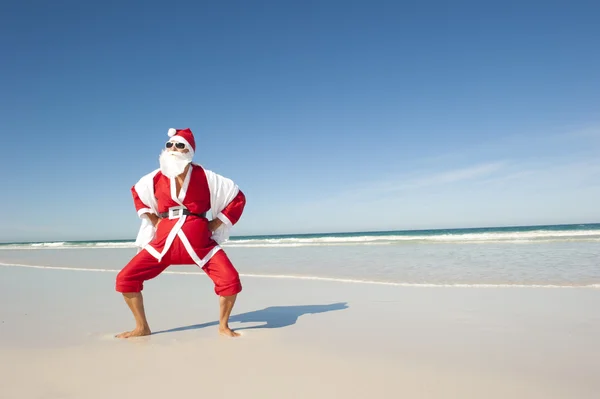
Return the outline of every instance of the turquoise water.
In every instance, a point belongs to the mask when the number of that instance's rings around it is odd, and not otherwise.
[[[457,286],[480,287],[516,286],[539,287],[577,287],[600,288],[600,224],[578,224],[571,225],[533,226],[489,228],[313,234],[232,237],[223,247],[242,276],[259,276],[267,278],[299,278],[322,279],[359,283],[378,283],[415,286]],[[15,243],[0,245],[0,266],[32,267],[53,269],[74,268],[80,271],[115,272],[121,269],[137,251],[132,240],[109,240],[105,241],[90,241]],[[192,265],[173,265],[166,273],[203,274],[200,269]]]
[[[356,232],[311,234],[264,235],[250,236],[232,236],[230,240],[225,246],[233,247],[240,246],[255,246],[259,247],[272,246],[309,246],[332,245],[384,245],[408,243],[450,243],[517,242],[566,241],[600,241],[600,223],[588,224],[500,227],[448,229],[386,231]],[[115,248],[133,247],[134,239],[125,240],[71,241],[25,242],[0,244],[0,249],[25,249],[94,247]]]

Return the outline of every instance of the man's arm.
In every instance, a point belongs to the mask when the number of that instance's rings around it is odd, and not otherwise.
[[[210,221],[209,222],[208,227],[211,232],[213,232],[219,228],[223,223],[220,219],[216,218]]]
[[[131,192],[136,210],[139,217],[147,216],[150,220],[155,227],[160,219],[150,208],[150,207],[141,200],[139,195],[134,186],[131,188]]]
[[[244,194],[240,189],[236,196],[214,219],[210,221],[208,226],[210,231],[214,231],[219,228],[222,224],[226,224],[230,227],[236,224],[240,219],[244,209],[246,203],[246,199]]]
[[[156,214],[152,213],[144,213],[145,216],[146,214],[152,223],[155,228],[160,220],[161,220]]]

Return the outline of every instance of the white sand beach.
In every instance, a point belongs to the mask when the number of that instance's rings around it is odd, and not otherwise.
[[[600,391],[600,341],[600,290],[592,288],[503,288],[407,287],[269,278],[243,278],[244,288],[233,311],[231,327],[242,333],[241,338],[221,338],[216,330],[217,302],[209,279],[202,275],[162,275],[146,284],[144,292],[152,336],[119,341],[112,336],[133,326],[131,316],[120,295],[113,290],[115,273],[109,272],[36,269],[0,266],[0,399],[215,397],[219,398],[363,398],[369,396],[395,398],[597,398]]]

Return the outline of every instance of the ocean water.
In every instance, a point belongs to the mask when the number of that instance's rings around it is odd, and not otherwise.
[[[422,286],[519,287],[579,287],[600,288],[600,224],[580,224],[572,225],[528,226],[492,228],[370,232],[233,237],[223,247],[243,276],[270,278],[295,278],[336,280],[341,282]],[[84,271],[116,272],[136,253],[132,240],[86,241],[17,243],[0,244],[0,266],[10,267],[75,268]],[[168,269],[167,273],[203,273],[198,267],[176,265]]]

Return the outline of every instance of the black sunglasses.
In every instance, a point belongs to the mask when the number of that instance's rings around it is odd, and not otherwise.
[[[172,142],[168,142],[164,145],[166,145],[166,148],[171,148],[174,144],[177,149],[184,149],[186,144],[178,142],[176,143]]]

